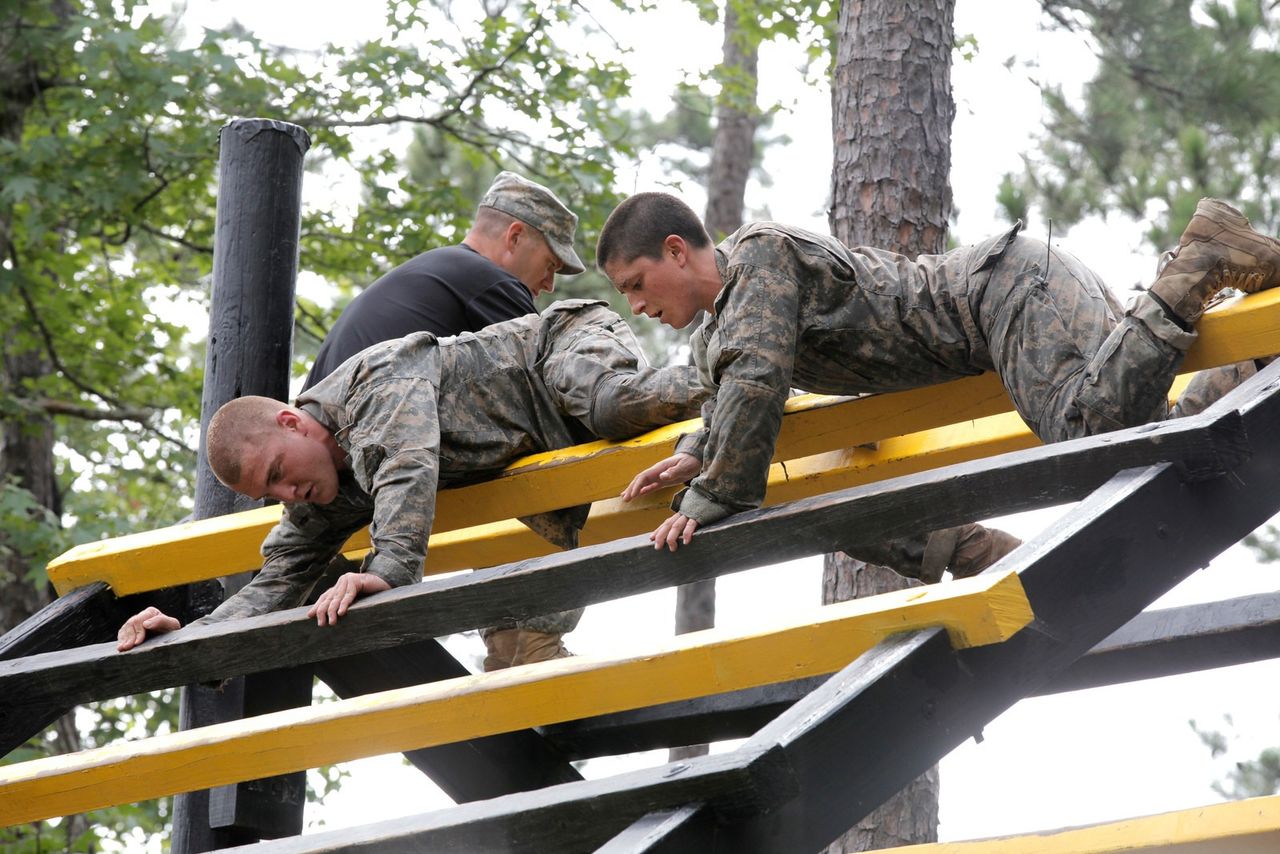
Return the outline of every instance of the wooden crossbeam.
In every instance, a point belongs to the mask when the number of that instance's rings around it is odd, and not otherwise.
[[[942,624],[958,648],[1005,641],[1033,618],[1015,572],[902,591],[820,608],[805,623],[771,627],[745,636],[710,630],[669,639],[660,649],[620,658],[579,657],[386,692],[57,757],[0,767],[0,822],[9,825],[376,755],[454,742],[581,717],[838,670],[890,634]]]
[[[1073,828],[977,840],[905,846],[881,849],[880,854],[1120,854],[1124,852],[1147,852],[1151,854],[1255,854],[1280,851],[1280,796],[1269,796],[1214,804],[1160,814]]]
[[[1164,466],[1124,472],[1006,560],[1017,565],[1037,615],[1035,626],[1002,644],[953,653],[935,641],[898,652],[872,651],[844,672],[861,676],[841,697],[824,687],[747,741],[758,749],[766,743],[780,744],[804,794],[771,811],[747,817],[718,836],[707,852],[787,852],[820,848],[1022,697],[1033,691],[1185,577],[1272,516],[1280,506],[1280,449],[1264,438],[1255,444],[1252,456],[1229,476],[1188,482]],[[1210,411],[1237,406],[1249,436],[1267,437],[1280,428],[1280,364],[1274,364]],[[830,726],[790,732],[796,721],[814,714],[814,702],[830,703]]]
[[[21,724],[25,709],[77,703],[344,656],[492,624],[505,618],[548,613],[822,552],[833,551],[979,518],[1081,499],[1120,469],[1170,460],[1188,471],[1219,474],[1236,470],[1251,452],[1240,413],[1227,410],[1051,445],[741,514],[699,531],[691,544],[675,553],[656,552],[642,536],[399,588],[357,602],[337,626],[318,629],[302,607],[221,624],[186,628],[121,654],[111,644],[42,654],[0,664],[0,692],[11,712],[0,720],[0,733]]]
[[[493,523],[534,512],[602,500],[584,534],[584,543],[601,542],[651,529],[662,517],[669,494],[658,495],[631,507],[612,500],[636,472],[670,453],[677,436],[696,426],[697,421],[668,426],[622,443],[599,442],[525,458],[492,481],[441,491],[426,572],[439,572],[490,565],[549,552],[550,547],[517,523]],[[76,546],[49,564],[48,575],[60,594],[95,581],[105,581],[119,596],[256,568],[260,564],[259,545],[281,510],[267,508]],[[808,395],[789,401],[775,460],[790,461],[1007,412],[1011,406],[995,375],[988,374],[932,387],[855,399]],[[1201,337],[1183,365],[1188,372],[1271,354],[1280,338],[1280,293],[1279,289],[1252,295],[1209,312],[1200,322]],[[853,452],[864,479],[825,482],[773,472],[768,501],[774,503],[880,477],[918,471],[923,462],[903,458],[909,440],[897,450]],[[970,446],[965,460],[1035,443],[1035,439],[1013,419],[991,427],[1004,438]],[[355,553],[368,547],[367,532],[360,532],[345,547]],[[942,440],[916,436],[914,442],[939,445]],[[942,453],[933,464],[946,464]],[[785,498],[780,484],[789,484]]]
[[[1033,695],[1093,688],[1280,657],[1280,591],[1219,601],[1143,612],[1092,649]],[[579,759],[746,737],[821,685],[822,677],[816,677],[553,725],[541,730],[548,740],[570,758]]]

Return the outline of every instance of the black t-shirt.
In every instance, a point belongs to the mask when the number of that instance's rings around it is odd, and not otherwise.
[[[529,290],[520,280],[466,245],[432,249],[391,270],[359,294],[345,308],[323,342],[304,385],[304,391],[320,381],[350,357],[371,345],[419,331],[428,331],[442,337],[460,334],[536,311]]]

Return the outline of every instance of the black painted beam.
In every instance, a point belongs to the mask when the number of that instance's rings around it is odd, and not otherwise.
[[[648,813],[674,809],[706,799],[721,815],[738,816],[754,814],[795,793],[789,772],[778,750],[761,754],[745,751],[695,758],[677,764],[631,772],[603,779],[562,785],[405,818],[269,842],[245,850],[259,854],[289,854],[299,852],[375,851],[379,854],[416,854],[423,851],[500,852],[504,854],[564,854],[593,851]]]
[[[596,850],[595,854],[629,854],[634,851],[645,851],[651,854],[702,854],[705,838],[714,831],[712,824],[715,820],[714,810],[702,803],[696,803],[682,807],[650,813],[641,818]]]
[[[831,697],[825,685],[747,741],[752,748],[781,747],[804,794],[775,811],[720,828],[709,850],[739,853],[814,850],[825,845],[1018,700],[1038,690],[1175,584],[1263,523],[1280,508],[1280,446],[1260,440],[1250,461],[1228,477],[1191,483],[1180,480],[1172,468],[1157,466],[1120,475],[1014,556],[1036,618],[1030,626],[1002,644],[952,651],[942,634],[899,657],[879,648],[851,665],[850,672],[861,677],[826,709],[813,705]],[[1274,436],[1280,427],[1280,394],[1273,393],[1275,372],[1269,369],[1257,378],[1272,394],[1250,406],[1245,423],[1251,436]]]
[[[1271,659],[1280,657],[1280,591],[1226,600],[1143,612],[1092,649],[1051,682],[1033,693],[1040,695],[1103,686]],[[541,732],[569,758],[579,759],[641,751],[686,744],[747,737],[823,683],[827,677],[810,678],[606,715],[544,727]]]
[[[192,627],[151,641],[127,653],[118,655],[111,644],[0,662],[0,694],[12,715],[53,702],[66,705],[328,659],[461,631],[515,617],[554,612],[802,556],[840,549],[852,541],[876,541],[1011,511],[1051,505],[1082,497],[1122,466],[1172,459],[1198,476],[1232,470],[1250,451],[1239,415],[1229,411],[1211,417],[1204,415],[985,459],[742,514],[699,532],[692,543],[675,553],[655,552],[644,535],[392,590],[357,603],[337,626],[318,629],[301,608],[216,625]]]
[[[820,848],[1023,696],[1038,689],[1190,573],[1265,521],[1280,505],[1280,450],[1261,441],[1251,462],[1228,477],[1188,482],[1168,463],[1122,472],[1008,559],[1018,567],[1037,619],[1004,644],[953,651],[942,629],[892,637],[840,672],[761,730],[734,753],[694,759],[637,774],[509,796],[427,816],[357,829],[346,835],[290,841],[278,851],[353,850],[362,846],[399,851],[448,846],[463,849],[588,851],[595,846],[572,829],[595,814],[614,829],[609,839],[634,841],[626,850],[691,850],[737,852],[794,852]],[[720,762],[755,779],[749,790],[756,809],[727,808],[723,779],[713,779]],[[1269,395],[1248,414],[1247,427],[1254,436],[1274,436],[1280,427],[1280,395]],[[703,801],[718,821],[708,821],[704,809],[678,809]],[[708,783],[689,792],[678,787],[695,777]],[[634,811],[637,800],[649,806],[642,814]],[[607,812],[590,811],[602,802]]]

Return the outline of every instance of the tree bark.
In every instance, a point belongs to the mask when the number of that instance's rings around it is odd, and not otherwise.
[[[760,120],[758,106],[758,46],[738,27],[738,14],[732,1],[725,5],[723,55],[719,71],[722,87],[716,108],[716,125],[710,167],[707,208],[704,222],[713,240],[719,240],[743,225],[745,188],[755,157],[756,133]]]
[[[950,85],[950,65],[953,42],[954,0],[848,0],[841,7],[832,93],[834,154],[829,222],[833,234],[848,246],[865,245],[894,250],[910,256],[943,251],[953,202],[949,184],[950,137],[954,108]],[[831,854],[937,841],[938,775],[934,767],[825,849]],[[842,554],[828,555],[824,565],[824,603],[906,587],[909,582],[887,568],[864,564]]]

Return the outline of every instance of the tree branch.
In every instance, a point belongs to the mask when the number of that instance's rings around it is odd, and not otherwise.
[[[141,223],[137,225],[138,230],[184,247],[196,252],[207,254],[213,254],[213,247],[195,243],[185,238],[169,234],[153,226]]]

